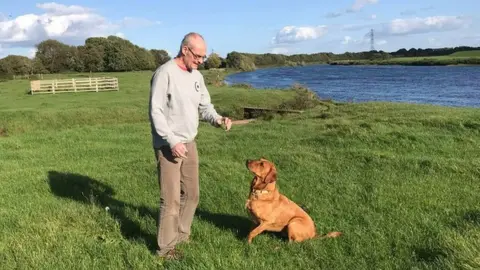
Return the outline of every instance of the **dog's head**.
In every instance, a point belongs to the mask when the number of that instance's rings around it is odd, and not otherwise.
[[[269,184],[274,185],[277,179],[277,171],[275,165],[270,161],[262,157],[262,158],[255,160],[247,160],[246,165],[249,171],[253,173],[255,177],[253,179],[251,184],[251,188],[259,190],[265,189]]]

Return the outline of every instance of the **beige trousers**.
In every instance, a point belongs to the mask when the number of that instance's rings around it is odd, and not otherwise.
[[[160,209],[157,222],[157,254],[162,255],[170,250],[174,249],[176,244],[188,240],[193,219],[199,200],[199,167],[197,147],[195,142],[185,143],[187,151],[185,159],[173,157],[169,145],[158,149],[154,149],[157,162],[158,181],[160,188]]]

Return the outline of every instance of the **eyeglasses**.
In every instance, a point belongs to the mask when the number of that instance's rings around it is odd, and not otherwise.
[[[201,58],[204,62],[207,57],[206,56],[202,56],[195,53],[194,53],[190,47],[187,47],[189,51],[190,51],[194,58],[200,60]]]

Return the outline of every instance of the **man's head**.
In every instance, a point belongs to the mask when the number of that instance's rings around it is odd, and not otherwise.
[[[195,32],[191,32],[184,36],[177,57],[182,60],[188,70],[197,69],[199,65],[203,63],[206,57],[206,50],[207,50],[205,41],[201,35]]]

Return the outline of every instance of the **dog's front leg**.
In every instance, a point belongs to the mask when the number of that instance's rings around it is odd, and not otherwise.
[[[254,237],[255,237],[264,231],[267,227],[266,223],[262,222],[260,222],[260,225],[255,228],[249,233],[248,238],[248,243],[251,244]]]

